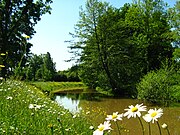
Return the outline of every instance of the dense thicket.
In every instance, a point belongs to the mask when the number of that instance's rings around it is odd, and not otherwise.
[[[87,0],[85,8],[80,10],[80,18],[75,28],[75,33],[70,35],[77,39],[72,42],[71,43],[70,47],[75,56],[78,56],[81,69],[79,73],[81,80],[90,87],[95,88],[100,88],[104,90],[111,90],[112,93],[121,95],[128,94],[137,94],[136,87],[136,83],[147,73],[152,70],[157,70],[161,68],[161,64],[166,61],[170,64],[172,59],[175,46],[171,46],[175,39],[173,36],[172,26],[170,22],[170,14],[168,14],[168,9],[166,5],[162,0],[158,1],[150,0],[135,1],[131,4],[126,4],[122,7],[118,9],[111,6],[105,2],[100,2],[97,0]]]

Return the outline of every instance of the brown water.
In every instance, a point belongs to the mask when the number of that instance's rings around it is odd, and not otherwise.
[[[143,103],[142,101],[133,99],[112,98],[104,97],[96,93],[71,93],[67,94],[63,93],[63,94],[56,95],[55,99],[58,103],[62,105],[67,109],[68,109],[73,113],[83,112],[95,128],[96,129],[99,124],[104,122],[107,115],[107,114],[111,114],[114,112],[125,113],[124,109],[131,105],[141,104],[142,103],[147,106],[148,110],[151,108],[162,108],[164,112],[163,116],[157,120],[161,126],[164,123],[168,124],[167,125],[171,135],[180,135],[180,107],[164,107],[152,106],[151,104],[147,103]],[[122,126],[121,133],[123,135],[141,135],[142,133],[141,127],[139,122],[137,118],[132,118],[128,119],[123,117],[123,121],[118,121],[118,124]],[[159,135],[159,129],[156,122],[155,124],[150,124],[151,130],[151,135]],[[113,135],[118,135],[117,128],[116,124],[112,122],[112,128],[114,129],[112,132]],[[145,135],[148,135],[148,127],[149,125],[142,119],[141,119],[145,128]],[[168,135],[166,130],[161,128],[162,135]]]

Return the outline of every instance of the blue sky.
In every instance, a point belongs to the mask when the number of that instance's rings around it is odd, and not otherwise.
[[[69,44],[64,42],[66,40],[71,40],[72,38],[69,34],[69,32],[74,32],[74,26],[77,22],[79,19],[79,8],[82,4],[84,7],[86,0],[54,0],[51,6],[52,8],[51,15],[47,14],[42,16],[42,18],[40,22],[35,26],[36,33],[32,38],[30,41],[33,45],[32,49],[31,47],[31,52],[39,55],[40,54],[44,54],[48,52],[50,52],[51,56],[52,57],[54,62],[56,62],[56,67],[57,71],[61,70],[65,70],[69,68],[73,65],[73,62],[66,62],[64,61],[70,59],[71,55],[68,51],[70,49],[66,48],[70,45]],[[129,3],[133,0],[125,0],[127,1],[121,0],[101,0],[108,2],[115,7],[122,7],[125,3]],[[172,6],[175,2],[177,0],[164,0],[169,4]]]

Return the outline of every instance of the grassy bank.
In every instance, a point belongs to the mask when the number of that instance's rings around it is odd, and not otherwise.
[[[72,90],[83,89],[87,87],[81,82],[32,82],[31,85],[33,85],[39,89],[44,92],[49,92],[47,93],[54,91],[56,92],[61,91]]]
[[[88,124],[86,119],[81,115],[73,114],[63,108],[56,103],[45,96],[40,90],[33,86],[28,85],[22,82],[9,80],[8,81],[0,83],[0,134],[8,134],[6,135],[13,134],[31,134],[36,135],[34,134],[49,135],[53,134],[56,135],[70,135],[79,134],[84,135],[92,134],[92,132],[89,128],[90,124]]]

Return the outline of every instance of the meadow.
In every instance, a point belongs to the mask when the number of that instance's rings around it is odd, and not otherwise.
[[[18,81],[8,80],[0,83],[0,134],[4,134],[7,135],[11,134],[15,135],[18,134],[39,135],[37,134],[44,135],[67,135],[71,134],[82,135],[87,135],[92,134],[93,131],[88,128],[92,125],[86,121],[84,114],[73,114],[47,97],[37,88],[28,84]]]
[[[163,135],[165,133],[168,135],[170,135],[169,131],[166,124],[164,123],[159,124],[158,119],[162,116],[164,112],[161,108],[157,109],[151,109],[147,112],[146,106],[142,104],[136,105],[137,106],[130,105],[128,109],[122,109],[127,112],[120,114],[117,112],[109,112],[113,115],[107,115],[107,113],[97,109],[93,110],[83,110],[77,113],[72,113],[56,102],[51,100],[41,90],[34,86],[29,84],[29,83],[11,80],[10,80],[0,82],[0,134],[5,135],[20,135],[24,134],[29,135],[93,135],[101,135],[105,133],[115,135],[124,133],[127,134],[130,132],[132,123],[130,125],[130,130],[126,130],[126,129],[122,124],[122,119],[131,122],[129,118],[133,117],[138,119],[140,123],[136,132],[145,135],[148,131],[148,135],[153,135],[155,131],[155,134]],[[104,118],[105,121],[98,121],[97,124],[92,124],[95,119],[100,116]],[[96,111],[98,114],[91,119],[88,119],[92,112],[90,111]],[[154,123],[160,129],[152,131]],[[142,116],[140,112],[146,112],[149,114]],[[163,129],[163,128],[167,130],[165,132]],[[148,123],[149,127],[146,127]],[[110,127],[112,123],[112,128]],[[105,115],[101,114],[104,113]]]

